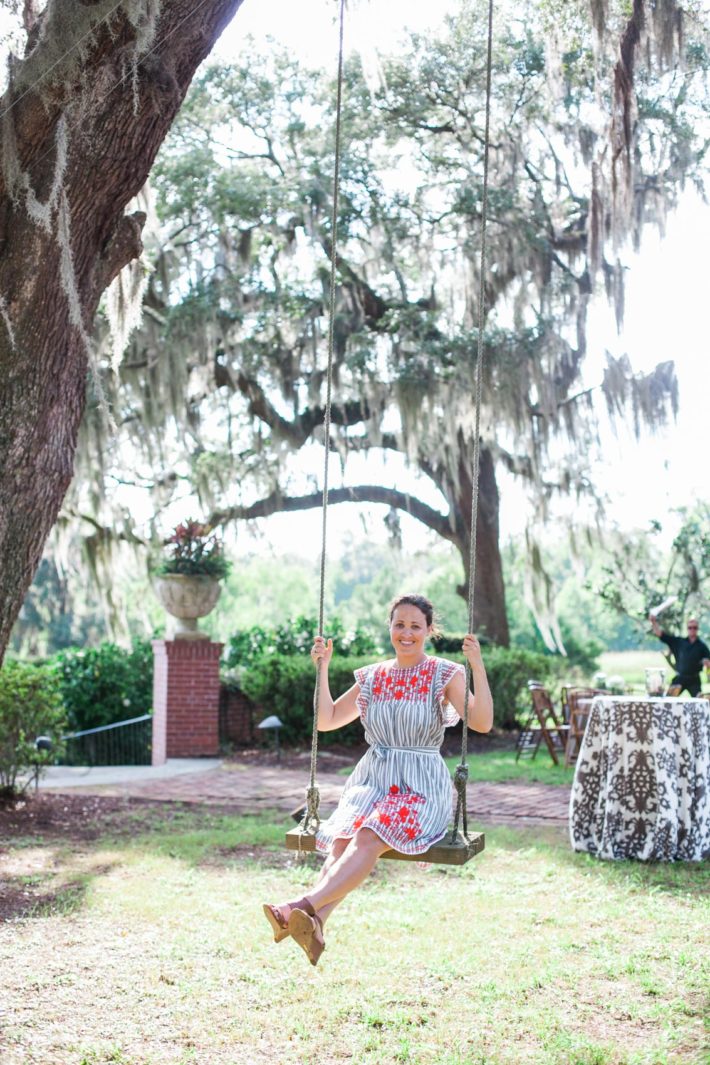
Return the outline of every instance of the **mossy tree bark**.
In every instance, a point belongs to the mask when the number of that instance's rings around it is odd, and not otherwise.
[[[100,2],[77,4],[75,0],[53,0],[30,28],[26,57],[13,65],[11,84],[0,104],[3,126],[3,169],[0,181],[0,581],[0,659],[72,476],[77,434],[84,407],[89,359],[88,337],[101,293],[124,265],[141,252],[142,214],[124,215],[127,204],[140,190],[197,68],[240,5],[242,0],[163,0],[148,48],[140,48],[140,3],[125,2],[107,19]],[[56,34],[62,26],[67,35],[58,46]]]

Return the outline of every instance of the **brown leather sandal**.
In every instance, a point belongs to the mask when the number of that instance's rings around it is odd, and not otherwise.
[[[288,926],[288,922],[284,920],[280,910],[276,907],[269,904],[263,904],[263,911],[274,933],[274,942],[278,943],[282,941],[290,935]]]
[[[316,966],[325,948],[322,922],[308,899],[304,898],[297,903],[291,910],[288,922],[288,931],[297,944],[303,949],[312,965]]]

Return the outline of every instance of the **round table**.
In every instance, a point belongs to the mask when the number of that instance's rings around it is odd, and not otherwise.
[[[680,697],[602,696],[594,698],[575,773],[570,802],[570,837],[573,850],[586,851],[604,859],[677,860],[697,861],[710,856],[710,701]]]

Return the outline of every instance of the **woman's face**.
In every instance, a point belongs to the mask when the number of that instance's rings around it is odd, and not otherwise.
[[[402,604],[395,608],[390,623],[390,634],[392,645],[399,659],[412,660],[413,664],[417,664],[424,654],[424,644],[431,630],[427,623],[426,617],[420,609],[412,605]]]

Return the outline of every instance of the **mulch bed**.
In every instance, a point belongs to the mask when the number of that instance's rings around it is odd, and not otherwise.
[[[161,828],[188,810],[193,814],[202,809],[206,819],[212,819],[221,813],[234,814],[233,808],[214,805],[202,807],[197,804],[128,797],[40,793],[37,797],[0,805],[0,859],[4,845],[21,838],[35,838],[39,841],[68,840],[78,843],[94,841],[108,834],[117,836],[136,833],[136,814],[140,813],[141,830],[149,831],[152,823]]]

